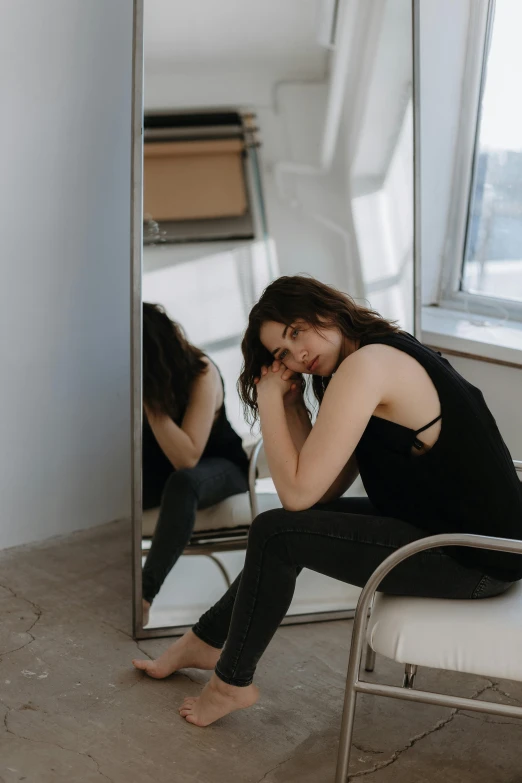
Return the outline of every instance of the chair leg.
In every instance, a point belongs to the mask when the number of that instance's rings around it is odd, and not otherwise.
[[[417,665],[409,664],[405,664],[405,672],[403,682],[403,687],[410,689],[414,687],[414,683],[417,670]]]
[[[335,777],[335,783],[346,783],[348,776],[355,717],[357,695],[356,684],[358,682],[360,670],[368,620],[368,605],[363,601],[358,604],[355,615],[350,650],[346,682],[345,694]]]
[[[366,647],[365,666],[365,672],[373,672],[375,665],[376,655],[375,651],[371,647],[368,643]]]
[[[206,556],[214,562],[218,567],[226,582],[228,589],[231,585],[231,580],[227,570],[221,561],[211,553],[207,553]]]
[[[343,714],[343,719],[336,772],[335,783],[346,783],[348,777],[348,773],[353,735],[357,694],[353,682],[346,686]]]

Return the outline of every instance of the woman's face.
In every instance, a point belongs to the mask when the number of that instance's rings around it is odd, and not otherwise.
[[[330,376],[337,368],[345,355],[345,341],[339,329],[335,328],[324,328],[319,332],[304,321],[297,319],[289,326],[273,321],[268,321],[263,324],[260,330],[260,338],[262,343],[276,359],[280,360],[286,367],[294,372],[323,376]]]

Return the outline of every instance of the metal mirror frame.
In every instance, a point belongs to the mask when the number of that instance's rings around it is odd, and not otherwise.
[[[132,544],[132,617],[134,638],[142,638],[143,624],[141,579],[137,577],[141,572],[142,484],[141,480],[142,466],[142,291],[143,245],[143,160],[144,70],[144,0],[133,0],[132,121],[131,150],[131,299],[130,304],[131,344],[130,348],[131,374],[131,518]]]
[[[143,128],[144,102],[144,0],[133,0],[133,54],[131,162],[131,299],[130,303],[131,347],[131,494],[133,636],[138,639],[178,636],[184,633],[190,626],[175,626],[144,629],[143,624],[141,583],[142,531],[142,330],[143,216]],[[421,220],[420,197],[420,70],[419,54],[420,44],[419,15],[420,0],[411,0],[412,61],[413,152],[413,313],[414,335],[421,340]],[[356,615],[354,609],[296,614],[287,616],[281,624],[294,624],[352,618]]]

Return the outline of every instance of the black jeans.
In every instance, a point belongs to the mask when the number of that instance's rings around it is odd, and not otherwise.
[[[167,480],[163,490],[159,517],[150,548],[142,573],[142,590],[143,598],[151,603],[159,591],[166,577],[182,553],[192,534],[197,510],[207,508],[232,495],[247,492],[248,482],[244,471],[236,464],[225,458],[203,458],[194,468],[174,471]]]
[[[367,498],[342,498],[332,503],[296,513],[279,509],[262,513],[254,521],[251,527],[243,572],[219,601],[203,615],[193,629],[197,636],[214,647],[224,647],[216,668],[216,674],[227,683],[238,686],[245,686],[251,683],[257,663],[286,613],[291,602],[299,572],[304,567],[362,588],[376,567],[394,551],[408,543],[427,536],[427,532],[400,520],[379,516]],[[420,553],[399,564],[383,581],[379,589],[388,594],[443,598],[484,598],[503,593],[511,584],[493,579],[483,573],[460,564],[446,553],[445,549],[434,549]]]

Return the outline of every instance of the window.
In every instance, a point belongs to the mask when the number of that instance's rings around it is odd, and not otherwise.
[[[522,303],[522,104],[520,100],[520,83],[522,76],[522,47],[520,43],[520,31],[522,27],[522,0],[497,0],[491,2],[487,28],[473,166],[463,262],[459,282],[459,290],[463,293],[502,300]]]

